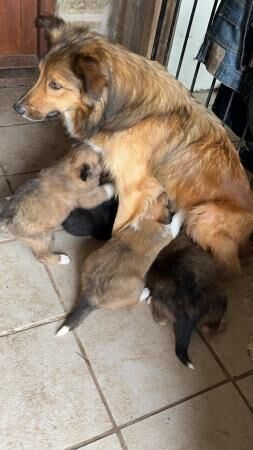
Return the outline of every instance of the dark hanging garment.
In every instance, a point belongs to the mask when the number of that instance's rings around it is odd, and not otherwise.
[[[204,41],[197,55],[196,59],[204,64],[209,72],[224,85],[238,91],[245,71],[248,66],[250,41],[249,43],[247,35],[250,27],[253,8],[253,0],[222,0],[214,18],[206,33]]]

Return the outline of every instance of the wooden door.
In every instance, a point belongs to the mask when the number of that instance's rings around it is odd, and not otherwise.
[[[20,68],[35,67],[38,62],[38,58],[43,52],[44,44],[42,34],[35,28],[35,20],[38,14],[54,13],[55,0],[0,0],[0,68]]]

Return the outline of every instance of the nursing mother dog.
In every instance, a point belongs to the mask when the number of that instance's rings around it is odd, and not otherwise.
[[[80,139],[85,139],[103,149],[105,163],[116,183],[119,199],[119,205],[114,230],[123,229],[127,224],[138,222],[150,203],[157,198],[163,185],[176,207],[187,211],[186,233],[203,248],[212,252],[219,263],[231,270],[239,270],[238,248],[246,243],[253,229],[253,195],[235,149],[218,120],[191,97],[190,93],[159,64],[132,53],[120,46],[110,43],[106,38],[88,31],[87,27],[65,23],[61,18],[48,16],[38,18],[38,26],[44,27],[49,44],[49,52],[41,62],[39,79],[32,89],[14,105],[15,110],[29,120],[39,121],[56,114],[60,115],[71,136]]]

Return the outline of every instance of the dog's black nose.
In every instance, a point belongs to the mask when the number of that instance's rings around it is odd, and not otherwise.
[[[15,111],[16,112],[22,115],[23,114],[25,113],[25,109],[22,105],[21,103],[17,102],[13,105],[13,107]]]

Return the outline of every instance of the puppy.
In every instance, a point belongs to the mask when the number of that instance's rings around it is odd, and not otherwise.
[[[117,211],[118,207],[118,203],[117,199],[113,198],[91,209],[87,209],[79,208],[72,211],[68,217],[62,224],[64,230],[73,235],[78,236],[91,236],[97,239],[102,240],[107,240],[111,238],[113,226]]]
[[[95,309],[102,308],[111,308],[111,309],[133,305],[149,296],[149,290],[145,288],[145,276],[151,265],[161,249],[171,241],[179,232],[184,216],[182,211],[175,214],[171,220],[171,213],[169,209],[167,196],[164,192],[158,198],[154,204],[150,206],[146,214],[140,223],[138,228],[130,226],[114,235],[110,241],[106,242],[104,246],[87,258],[82,269],[82,290],[80,303],[68,316],[57,332],[58,337],[63,335],[74,328]]]
[[[48,264],[67,264],[70,260],[67,255],[52,253],[51,249],[53,242],[53,230],[62,223],[74,208],[93,208],[112,197],[115,193],[111,184],[99,185],[99,181],[102,169],[102,156],[85,143],[74,145],[66,156],[51,167],[41,171],[38,177],[27,182],[12,196],[0,215],[0,222],[3,228],[7,228],[13,235],[29,245],[40,262]]]
[[[183,235],[179,235],[173,242],[163,249],[154,263],[147,277],[147,286],[150,288],[152,297],[148,301],[151,306],[151,310],[155,321],[165,324],[169,319],[173,319],[176,342],[175,351],[178,358],[187,366],[192,369],[195,368],[188,356],[188,348],[193,330],[199,324],[203,326],[203,331],[219,330],[222,318],[227,306],[227,298],[217,279],[217,273],[215,264],[211,256],[196,245],[188,238]]]

